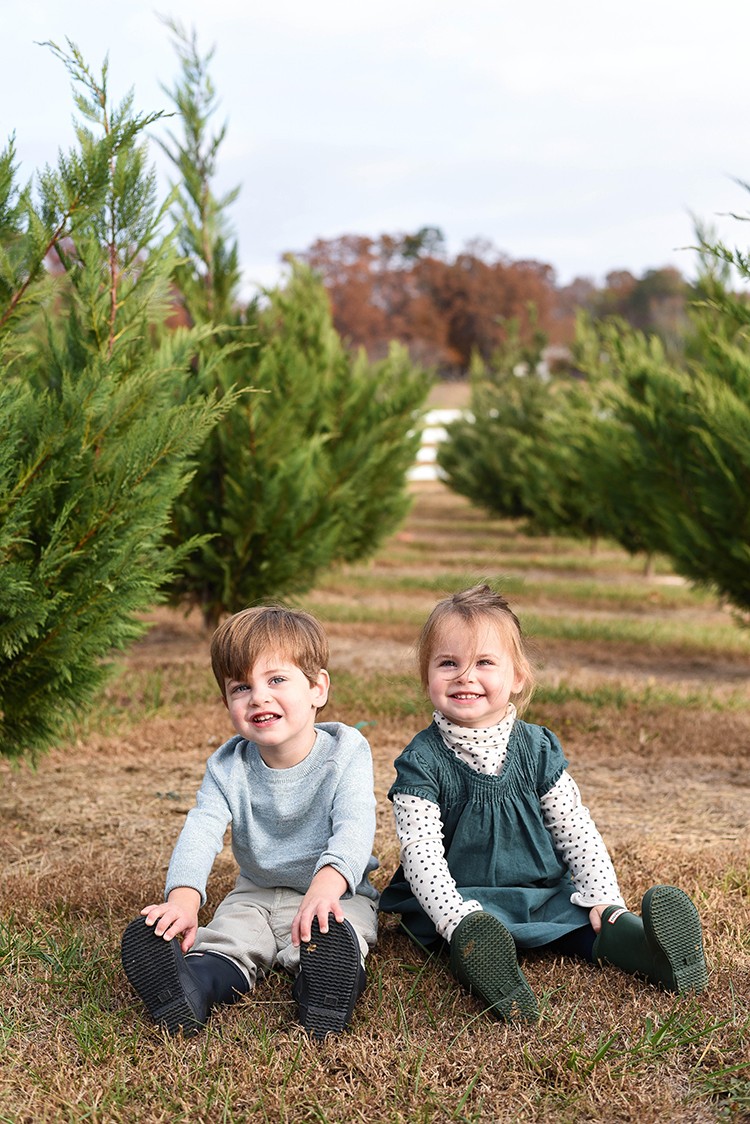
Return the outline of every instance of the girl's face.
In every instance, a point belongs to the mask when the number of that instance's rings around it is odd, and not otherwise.
[[[524,677],[516,671],[510,650],[500,629],[492,622],[480,626],[475,635],[459,618],[448,618],[439,632],[428,666],[428,690],[433,706],[452,722],[465,727],[482,728],[498,724],[505,717],[510,696],[520,691],[524,684]]]

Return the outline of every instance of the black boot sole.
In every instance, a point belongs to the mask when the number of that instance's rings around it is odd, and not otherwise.
[[[301,1023],[315,1039],[322,1040],[329,1034],[341,1034],[349,1024],[360,989],[361,956],[358,938],[349,921],[338,922],[330,915],[328,933],[321,933],[317,918],[312,921],[310,941],[302,941],[300,956],[301,977],[297,991]]]
[[[167,941],[156,935],[153,928],[147,925],[144,918],[139,918],[128,925],[122,939],[121,951],[123,967],[131,984],[146,1006],[152,1021],[166,1028],[170,1035],[177,1035],[181,1030],[184,1036],[194,1036],[205,1024],[205,1020],[191,1003],[184,986],[182,975],[185,971],[182,954],[177,938]]]

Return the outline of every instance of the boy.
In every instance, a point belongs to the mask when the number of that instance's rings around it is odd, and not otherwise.
[[[317,712],[328,702],[328,642],[320,623],[309,614],[275,605],[247,609],[229,618],[215,631],[211,644],[212,667],[236,734],[210,757],[198,796],[175,846],[167,874],[165,902],[145,907],[123,935],[122,956],[125,972],[155,1021],[172,1033],[195,1034],[206,1022],[213,1004],[234,1002],[254,987],[257,977],[276,966],[297,973],[293,989],[303,1027],[317,1039],[342,1031],[350,1022],[355,1002],[365,987],[364,957],[376,941],[378,896],[367,875],[379,865],[372,854],[375,826],[372,762],[368,743],[355,729],[340,723],[316,723]],[[232,849],[240,871],[235,885],[206,927],[197,925],[207,879],[231,821]]]

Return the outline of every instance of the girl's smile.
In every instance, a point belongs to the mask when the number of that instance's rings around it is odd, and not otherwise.
[[[435,652],[430,659],[428,671],[428,690],[433,706],[454,723],[474,728],[481,728],[496,725],[504,718],[510,698],[521,690],[524,684],[524,677],[516,670],[501,631],[494,624],[489,624],[475,636],[468,634],[463,621],[449,619],[439,633]]]

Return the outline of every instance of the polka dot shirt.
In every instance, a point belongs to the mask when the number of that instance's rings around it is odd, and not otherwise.
[[[483,908],[477,900],[463,900],[449,869],[443,845],[443,826],[438,805],[423,798],[395,793],[393,804],[403,869],[412,891],[439,934],[449,941],[459,922],[470,913]],[[586,908],[606,903],[624,906],[613,865],[603,840],[581,798],[578,786],[565,770],[555,785],[540,800],[544,823],[552,838],[553,844],[570,871],[575,890],[571,897],[573,903]],[[505,762],[509,737],[516,717],[515,707],[510,703],[505,718],[495,727],[476,729],[457,726],[436,710],[433,716],[446,746],[478,774],[499,775]]]

